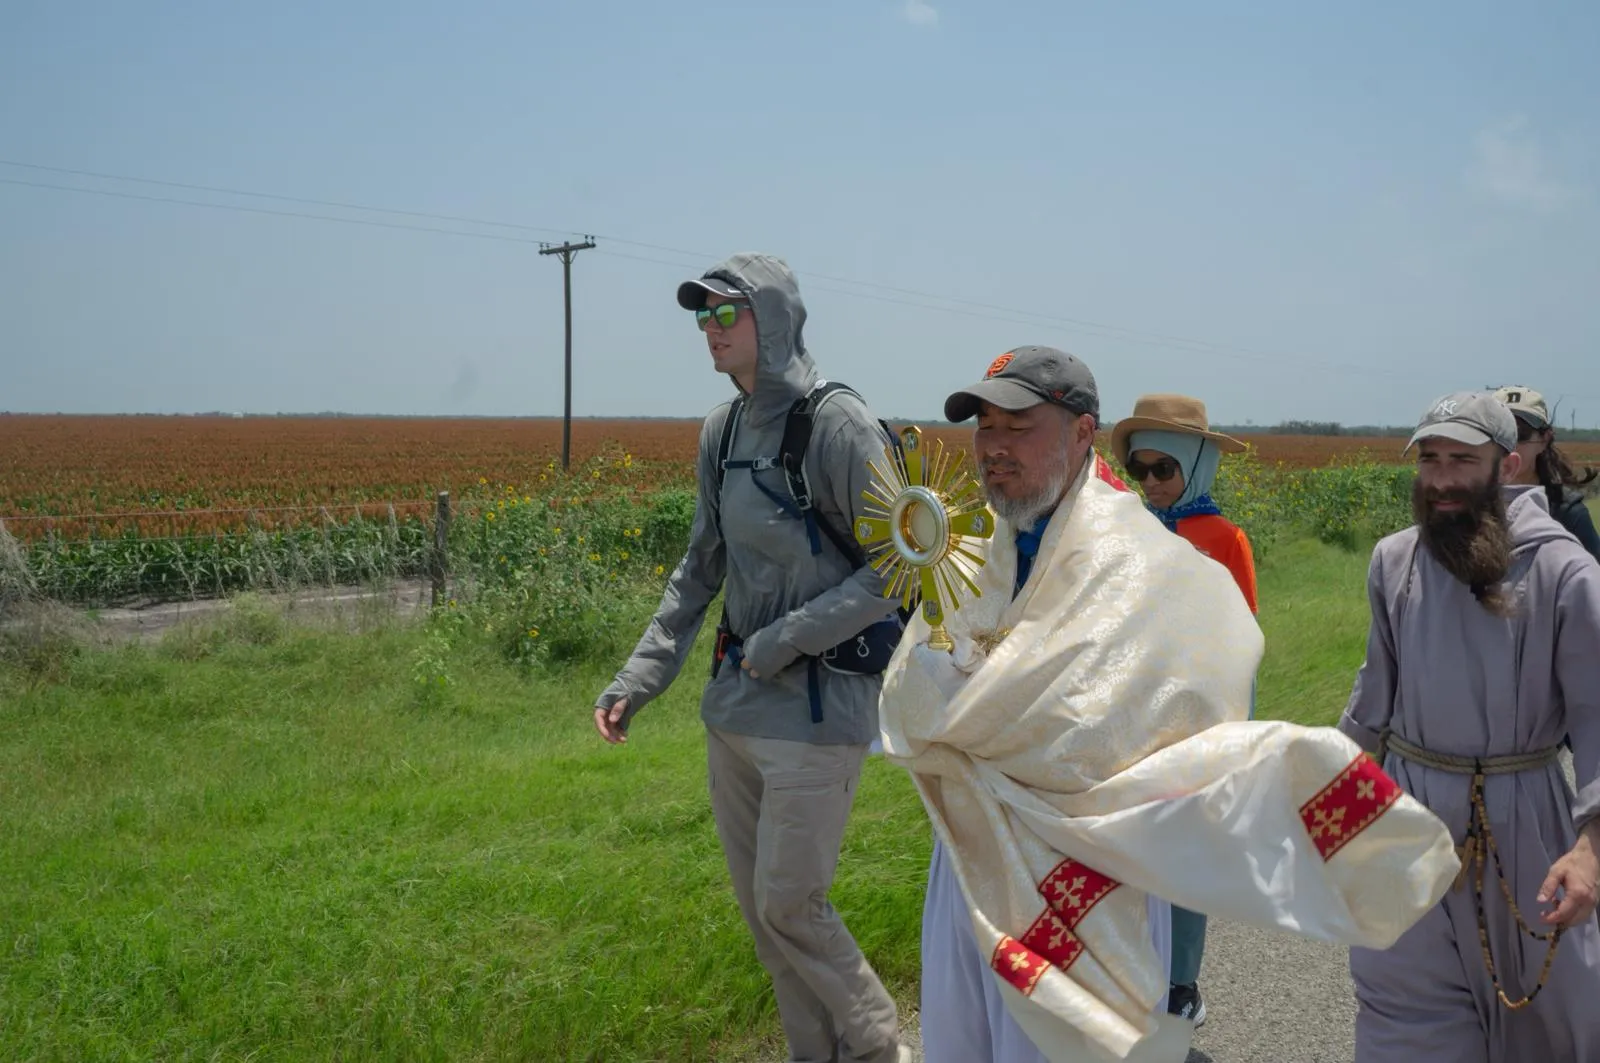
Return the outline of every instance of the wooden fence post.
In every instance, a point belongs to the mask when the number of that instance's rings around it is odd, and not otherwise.
[[[434,532],[434,544],[430,566],[432,586],[431,602],[432,608],[437,608],[446,595],[447,550],[450,515],[450,499],[448,491],[440,491],[437,496],[436,514]]]
[[[329,588],[333,589],[336,585],[336,578],[331,539],[331,527],[333,523],[333,519],[326,506],[319,506],[320,515],[323,519],[321,529],[325,573]]]
[[[226,598],[226,593],[223,574],[225,550],[220,529],[214,529],[214,573],[216,592],[216,598],[221,599]]]
[[[396,512],[393,503],[389,502],[387,506],[388,528],[388,537],[387,548],[384,552],[387,562],[385,576],[390,579],[396,578],[400,573],[399,559],[400,555],[400,537]]]

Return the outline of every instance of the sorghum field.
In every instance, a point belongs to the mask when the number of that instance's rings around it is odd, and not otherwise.
[[[148,533],[171,534],[175,527],[203,532],[242,525],[247,514],[332,507],[347,512],[358,503],[432,508],[437,491],[451,491],[456,497],[481,496],[486,481],[512,483],[533,492],[547,489],[560,462],[561,424],[558,420],[35,416],[0,415],[0,514],[16,537],[30,541],[51,528],[67,539],[92,530],[99,535],[116,535],[129,526]],[[576,421],[573,426],[573,463],[607,457],[648,468],[653,483],[691,478],[697,425],[688,421]],[[215,520],[166,519],[200,513]]]
[[[533,488],[547,481],[560,452],[561,423],[552,419],[272,418],[4,415],[0,417],[0,516],[11,522],[89,514],[102,515],[430,501],[437,490],[471,494],[483,478]],[[684,480],[695,451],[699,422],[686,420],[577,420],[572,427],[573,462],[581,465],[598,456],[629,456],[657,474]],[[1248,437],[1262,463],[1303,469],[1369,455],[1377,461],[1394,461],[1401,443],[1392,438],[1257,435]],[[951,445],[966,446],[969,430],[940,426],[929,431]],[[26,524],[14,526],[13,534],[31,535]]]
[[[656,530],[663,565],[686,527],[699,422],[690,420],[580,420],[573,423],[571,471],[560,468],[561,422],[553,419],[0,415],[0,528],[26,557],[27,582],[44,596],[95,604],[136,598],[202,597],[244,588],[349,583],[380,576],[420,575],[429,567],[438,492],[450,492],[450,558],[513,566],[532,540],[501,549],[497,537],[481,534],[519,506],[557,522],[561,512],[613,507],[623,555],[601,561],[637,562],[638,546],[624,511],[650,515],[665,505],[685,527]],[[1284,521],[1303,525],[1325,540],[1375,532],[1404,514],[1404,483],[1409,481],[1398,461],[1403,440],[1390,437],[1248,435],[1249,454],[1228,461],[1219,493],[1231,496],[1231,514],[1266,548]],[[930,435],[964,449],[969,429],[927,425]],[[1569,448],[1575,458],[1600,459],[1600,444],[1576,444]]]

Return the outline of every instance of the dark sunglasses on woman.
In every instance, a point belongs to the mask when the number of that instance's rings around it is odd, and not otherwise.
[[[1166,482],[1172,479],[1180,470],[1179,464],[1173,458],[1163,458],[1153,463],[1147,464],[1132,458],[1125,464],[1125,468],[1131,479],[1137,482],[1142,482],[1149,476],[1153,474],[1158,482]]]

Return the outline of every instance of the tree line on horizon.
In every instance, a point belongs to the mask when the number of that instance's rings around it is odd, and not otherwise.
[[[0,416],[68,416],[153,418],[168,417],[240,419],[247,418],[318,419],[431,420],[560,420],[559,416],[549,415],[351,413],[338,411],[256,413],[245,414],[226,411],[208,411],[189,413],[162,413],[80,414],[67,411],[44,412],[0,411]],[[1271,424],[1213,424],[1213,430],[1232,435],[1266,435],[1332,437],[1406,437],[1413,431],[1414,426],[1372,425],[1345,425],[1339,422],[1293,419]],[[574,415],[573,421],[603,421],[700,422],[701,417],[639,415],[624,417],[612,415]],[[1557,425],[1558,439],[1579,442],[1600,442],[1600,428],[1563,428]],[[930,419],[891,416],[886,418],[892,425],[942,423],[942,417]],[[1108,432],[1116,421],[1110,420],[1102,427]]]

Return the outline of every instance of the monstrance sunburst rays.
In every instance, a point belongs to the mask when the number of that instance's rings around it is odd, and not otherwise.
[[[920,609],[931,630],[929,647],[948,651],[954,646],[942,624],[947,610],[959,609],[962,590],[975,597],[981,593],[973,579],[985,558],[968,545],[968,539],[990,539],[995,525],[978,483],[964,467],[962,452],[946,452],[941,441],[934,441],[931,457],[925,452],[920,429],[913,426],[902,430],[903,465],[891,448],[885,448],[884,462],[868,462],[873,478],[865,492],[866,513],[855,522],[855,538],[866,550],[873,569],[888,578],[887,597],[900,597],[903,608],[920,597]]]

